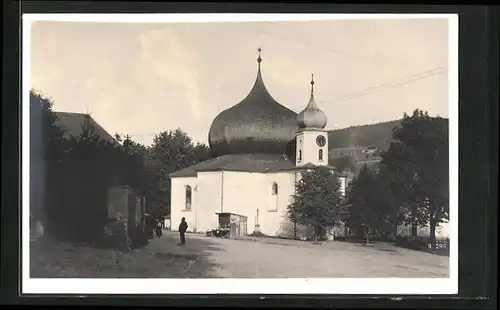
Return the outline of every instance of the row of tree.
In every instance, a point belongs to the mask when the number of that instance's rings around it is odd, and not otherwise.
[[[328,229],[342,222],[356,235],[362,235],[369,241],[371,236],[390,235],[397,236],[397,226],[403,224],[412,226],[412,236],[417,236],[417,227],[429,227],[431,246],[436,247],[436,226],[448,220],[449,206],[449,165],[448,120],[440,117],[432,117],[426,112],[416,109],[412,115],[404,115],[400,126],[395,127],[393,131],[394,141],[387,150],[382,153],[382,161],[377,169],[371,170],[365,165],[350,183],[345,198],[340,194],[338,176],[326,167],[320,167],[304,173],[301,180],[296,185],[296,193],[293,198],[293,202],[288,208],[288,216],[292,222],[314,228],[316,238],[322,237]]]
[[[58,126],[57,117],[53,110],[53,101],[34,91],[30,91],[30,210],[32,217],[42,221],[47,232],[55,237],[72,241],[94,241],[99,238],[107,220],[107,190],[110,186],[124,184],[128,185],[138,194],[147,198],[148,211],[159,217],[169,213],[170,201],[170,180],[168,176],[171,172],[191,165],[209,158],[208,148],[203,144],[196,144],[183,130],[166,131],[155,136],[153,146],[147,147],[134,141],[127,135],[115,135],[116,143],[107,141],[98,135],[89,116],[83,124],[81,132],[76,136],[65,134],[66,129]]]

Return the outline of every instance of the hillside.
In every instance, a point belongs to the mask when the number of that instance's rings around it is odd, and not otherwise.
[[[395,121],[383,122],[381,123],[357,126],[336,130],[329,131],[328,135],[329,141],[329,149],[345,148],[358,146],[371,147],[375,147],[381,149],[387,149],[392,138],[392,132],[393,128],[400,125],[400,120],[393,120]]]

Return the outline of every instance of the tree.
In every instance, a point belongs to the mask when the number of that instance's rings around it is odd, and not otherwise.
[[[123,149],[119,146],[103,140],[99,137],[89,119],[87,119],[82,126],[82,131],[80,135],[70,137],[67,143],[66,151],[62,166],[63,171],[59,174],[62,182],[59,195],[61,200],[56,207],[57,217],[58,237],[72,241],[95,242],[100,238],[107,220],[107,189],[113,185],[126,184],[126,170]]]
[[[356,172],[357,169],[355,159],[351,156],[341,156],[343,157],[334,158],[330,159],[329,163],[340,171],[351,170],[349,171]]]
[[[446,119],[439,117],[430,117],[427,112],[416,109],[411,116],[405,114],[400,127],[394,129],[393,136],[398,142],[392,144],[388,151],[383,154],[382,166],[391,177],[393,190],[402,207],[400,212],[405,220],[410,222],[414,225],[423,226],[429,225],[431,244],[434,249],[435,243],[435,231],[438,224],[448,219],[449,205],[449,173],[448,156],[449,152],[448,135],[448,123]]]
[[[147,170],[146,163],[148,152],[147,147],[132,140],[129,135],[125,135],[124,139],[121,135],[116,134],[115,137],[117,140],[122,142],[122,148],[123,154],[122,161],[124,182],[132,188],[137,194],[147,197],[153,186]]]
[[[361,228],[368,244],[370,241],[370,236],[374,234],[382,234],[387,233],[387,225],[391,226],[392,216],[392,205],[387,192],[384,187],[379,175],[369,170],[365,164],[360,171],[359,175],[351,182],[347,196],[348,210],[348,221],[349,226],[355,228],[358,232]]]
[[[30,90],[30,195],[30,214],[33,218],[42,222],[46,229],[49,228],[48,233],[50,233],[50,227],[47,227],[48,216],[47,212],[47,208],[55,203],[58,197],[59,185],[58,173],[60,169],[61,162],[64,155],[64,147],[63,130],[56,125],[57,118],[55,114],[52,110],[54,104],[51,98],[46,97],[42,94],[34,90]]]
[[[287,208],[288,217],[295,223],[308,226],[314,228],[314,236],[315,240],[324,235],[327,227],[334,226],[338,220],[341,196],[339,191],[340,185],[338,177],[327,167],[320,166],[302,173],[302,178],[296,183],[295,188],[296,192],[293,196],[293,201]]]
[[[171,181],[168,175],[176,171],[206,160],[210,158],[209,149],[205,144],[199,143],[195,144],[191,138],[185,132],[180,129],[163,132],[155,136],[153,145],[150,151],[149,168],[154,185],[154,187],[149,195],[156,207],[165,210],[161,213],[170,213],[170,187]],[[150,212],[156,212],[151,209]]]

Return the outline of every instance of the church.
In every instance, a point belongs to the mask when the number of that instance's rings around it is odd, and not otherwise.
[[[257,77],[251,90],[242,101],[218,114],[213,121],[209,131],[209,145],[214,158],[177,171],[171,174],[171,215],[172,227],[174,230],[184,216],[189,226],[188,231],[202,233],[218,228],[221,214],[234,214],[245,220],[241,234],[261,233],[270,236],[278,236],[283,234],[283,228],[287,221],[285,213],[295,191],[295,183],[299,180],[302,171],[318,165],[328,166],[328,138],[326,129],[327,118],[317,105],[314,96],[314,78],[311,79],[311,90],[309,102],[303,110],[298,114],[277,102],[267,90],[262,77],[261,68],[262,60],[259,49]],[[345,192],[348,177],[340,175],[341,191]]]

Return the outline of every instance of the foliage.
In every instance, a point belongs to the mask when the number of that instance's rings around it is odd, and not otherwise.
[[[119,142],[121,142],[123,154],[122,158],[123,176],[123,182],[133,188],[137,195],[148,197],[148,195],[152,186],[150,174],[147,168],[146,163],[148,156],[148,148],[142,144],[133,141],[129,135],[122,136],[118,134],[115,134],[115,139]]]
[[[112,185],[124,184],[122,174],[124,170],[123,162],[123,152],[121,148],[108,142],[101,140],[88,120],[83,125],[82,132],[78,137],[71,136],[67,143],[66,152],[59,175],[61,182],[60,202],[54,206],[57,220],[56,226],[59,230],[57,235],[76,241],[96,241],[101,235],[107,220],[107,189]]]
[[[449,151],[448,140],[448,125],[447,120],[440,117],[430,117],[427,112],[415,110],[411,116],[405,114],[400,127],[394,130],[393,135],[397,142],[392,143],[388,151],[382,154],[382,168],[390,179],[390,186],[396,201],[400,204],[401,208],[399,215],[404,222],[417,226],[430,226],[432,244],[435,245],[435,230],[437,225],[448,219],[449,205],[449,176],[448,155]]]
[[[205,144],[199,143],[195,144],[191,138],[185,132],[180,129],[175,130],[163,132],[155,136],[153,145],[151,148],[149,166],[154,184],[150,194],[153,204],[157,207],[149,211],[153,213],[155,209],[159,208],[164,211],[159,213],[170,213],[170,197],[171,183],[169,175],[176,171],[206,160],[210,158],[209,149]]]
[[[59,186],[57,170],[59,172],[61,162],[64,155],[64,147],[63,130],[56,125],[56,115],[52,112],[53,104],[52,99],[44,97],[43,94],[30,90],[30,176],[30,212],[33,217],[39,220],[46,226],[48,221],[45,206],[53,204],[57,198],[56,194]]]
[[[196,144],[180,129],[161,133],[155,137],[153,146],[149,148],[135,142],[128,136],[115,135],[116,143],[106,142],[100,138],[92,124],[90,117],[84,122],[81,134],[64,139],[64,130],[56,126],[56,115],[52,111],[53,101],[34,91],[30,91],[31,179],[30,194],[32,217],[43,219],[48,232],[57,238],[72,241],[94,241],[103,235],[107,219],[107,189],[113,185],[129,185],[137,194],[151,198],[146,200],[150,206],[152,201],[158,206],[168,207],[170,198],[170,180],[168,175],[176,170],[184,168],[210,158],[207,146],[200,143]],[[157,208],[152,211],[159,217],[169,212],[167,208]],[[142,244],[144,238],[138,235],[135,243]]]
[[[347,194],[348,212],[347,224],[357,232],[361,231],[366,239],[367,243],[369,243],[371,235],[387,234],[393,224],[393,213],[391,196],[384,184],[379,175],[372,172],[364,165],[359,174],[351,183]]]
[[[317,167],[302,173],[302,177],[295,185],[296,191],[293,197],[293,202],[288,206],[287,211],[288,218],[295,223],[309,226],[314,228],[315,234],[315,238],[321,238],[324,234],[327,227],[334,226],[338,220],[341,195],[339,191],[340,185],[338,177],[327,167]]]

